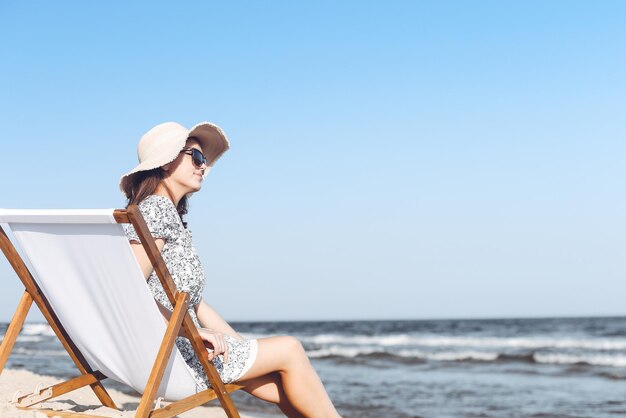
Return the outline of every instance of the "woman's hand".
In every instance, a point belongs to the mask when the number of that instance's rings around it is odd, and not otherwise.
[[[198,328],[198,331],[206,347],[213,350],[208,353],[208,360],[212,361],[219,355],[223,353],[224,363],[228,362],[228,347],[223,334],[210,329],[202,328]]]

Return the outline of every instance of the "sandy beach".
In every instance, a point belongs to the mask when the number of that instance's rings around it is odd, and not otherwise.
[[[44,418],[48,416],[35,410],[38,408],[70,412],[77,412],[102,417],[133,417],[140,398],[127,395],[115,390],[108,389],[109,393],[121,410],[116,410],[102,406],[89,387],[82,388],[61,396],[54,400],[40,404],[30,411],[20,410],[10,403],[17,390],[23,393],[32,391],[41,383],[45,387],[61,382],[57,378],[39,375],[23,370],[5,369],[0,376],[0,418],[27,417]],[[186,418],[212,418],[225,417],[226,415],[220,407],[216,406],[209,407],[199,407],[178,416]],[[244,418],[255,418],[250,415],[240,415]]]

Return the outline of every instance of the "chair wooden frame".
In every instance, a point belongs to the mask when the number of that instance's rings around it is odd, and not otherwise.
[[[134,227],[153,267],[174,309],[169,321],[150,375],[135,415],[139,418],[161,418],[172,417],[217,398],[229,418],[239,418],[239,414],[231,398],[229,393],[242,388],[241,385],[223,383],[215,367],[208,359],[208,353],[200,336],[188,312],[188,294],[177,290],[165,263],[137,206],[132,204],[125,210],[115,210],[113,216],[117,223],[131,223]],[[0,247],[26,289],[23,294],[0,346],[0,373],[2,372],[31,306],[35,303],[81,373],[79,376],[17,399],[17,407],[24,409],[82,387],[89,385],[103,406],[118,409],[101,382],[106,376],[99,371],[92,370],[87,361],[72,341],[4,230],[0,226]],[[190,396],[162,407],[153,408],[155,397],[176,340],[181,328],[191,343],[212,387]],[[81,416],[93,418],[95,416],[71,412],[37,409],[37,411],[52,416],[74,417]]]

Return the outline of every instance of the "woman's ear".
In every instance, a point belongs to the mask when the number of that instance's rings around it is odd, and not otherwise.
[[[166,164],[161,167],[163,171],[168,172],[170,168],[170,163],[169,163],[167,164]]]

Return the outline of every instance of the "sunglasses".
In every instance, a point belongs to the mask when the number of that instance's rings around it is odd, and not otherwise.
[[[191,155],[192,159],[192,163],[193,163],[195,167],[200,168],[204,165],[208,164],[207,163],[206,157],[204,155],[201,151],[195,148],[186,148],[182,150],[179,152],[189,155]]]

